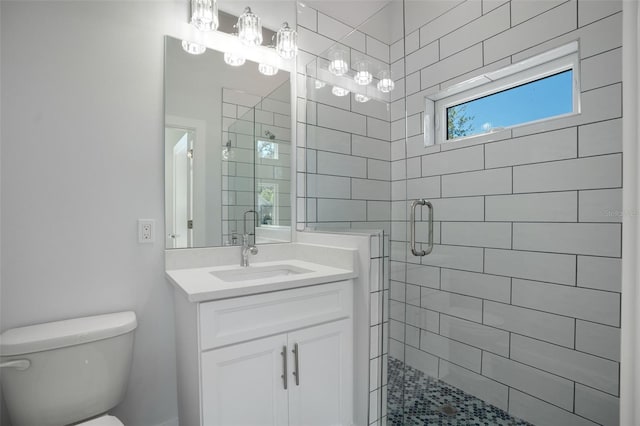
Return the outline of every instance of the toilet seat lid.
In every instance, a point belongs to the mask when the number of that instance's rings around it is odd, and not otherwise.
[[[76,425],[77,426],[124,426],[123,424],[117,417],[109,415],[104,415],[99,417]]]

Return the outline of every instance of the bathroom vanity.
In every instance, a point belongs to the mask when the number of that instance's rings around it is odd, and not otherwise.
[[[244,268],[228,263],[228,253],[237,258],[237,249],[222,248],[199,250],[201,260],[189,265],[176,261],[174,265],[168,265],[167,276],[174,285],[178,374],[178,392],[180,425],[227,425],[240,424],[281,425],[350,425],[353,421],[353,280],[357,275],[356,251],[292,243],[253,258],[252,266]],[[217,260],[216,265],[202,266],[205,250],[223,254],[209,257]]]

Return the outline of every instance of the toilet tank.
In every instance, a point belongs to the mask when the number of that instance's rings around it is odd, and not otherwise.
[[[121,312],[41,324],[7,330],[0,337],[0,362],[4,364],[13,361],[28,360],[28,367],[24,369],[7,366],[2,368],[0,379],[3,394],[13,426],[59,426],[77,422],[104,413],[119,403],[124,397],[131,364],[134,331],[137,325],[135,312]],[[27,362],[14,363],[19,367],[27,366]]]

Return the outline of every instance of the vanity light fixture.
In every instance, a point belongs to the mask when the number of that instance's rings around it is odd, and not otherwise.
[[[250,7],[245,7],[244,12],[238,19],[237,23],[238,29],[238,36],[242,43],[249,46],[257,46],[261,45],[263,40],[261,18],[251,11]]]
[[[314,88],[318,90],[326,86],[326,83],[323,81],[316,79],[314,83]]]
[[[206,46],[203,45],[198,43],[192,42],[183,39],[182,43],[182,47],[184,51],[190,54],[194,55],[198,55],[203,54],[206,50]]]
[[[328,68],[331,73],[337,76],[341,76],[345,74],[349,71],[349,64],[346,58],[346,51],[339,49],[330,53],[330,63]]]
[[[343,88],[338,86],[333,86],[332,91],[332,93],[336,96],[342,97],[347,95],[350,93],[349,90]]]
[[[373,76],[369,70],[369,64],[365,61],[361,61],[356,64],[356,72],[354,76],[355,82],[359,85],[365,86],[372,82]]]
[[[379,75],[379,81],[377,85],[378,90],[384,93],[389,93],[394,89],[395,85],[394,81],[391,79],[389,70],[382,70]]]
[[[297,54],[298,47],[297,44],[297,32],[288,26],[290,25],[285,21],[277,32],[276,37],[276,44],[275,48],[279,56],[284,59],[290,59],[294,58]]]
[[[278,68],[274,66],[267,64],[263,63],[259,63],[258,68],[259,72],[264,75],[267,76],[273,76],[277,74],[278,70]]]
[[[355,101],[361,103],[365,103],[369,101],[371,99],[367,96],[359,93],[356,93],[354,96]]]
[[[219,25],[218,10],[217,0],[191,0],[191,19],[190,23],[196,28],[201,31],[216,31]]]

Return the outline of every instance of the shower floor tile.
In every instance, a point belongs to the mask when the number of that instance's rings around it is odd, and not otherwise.
[[[402,361],[389,357],[388,374],[388,425],[393,426],[422,426],[427,425],[450,426],[533,426],[532,424],[513,417],[503,410],[479,399],[437,379],[430,377],[418,370],[406,365]]]

